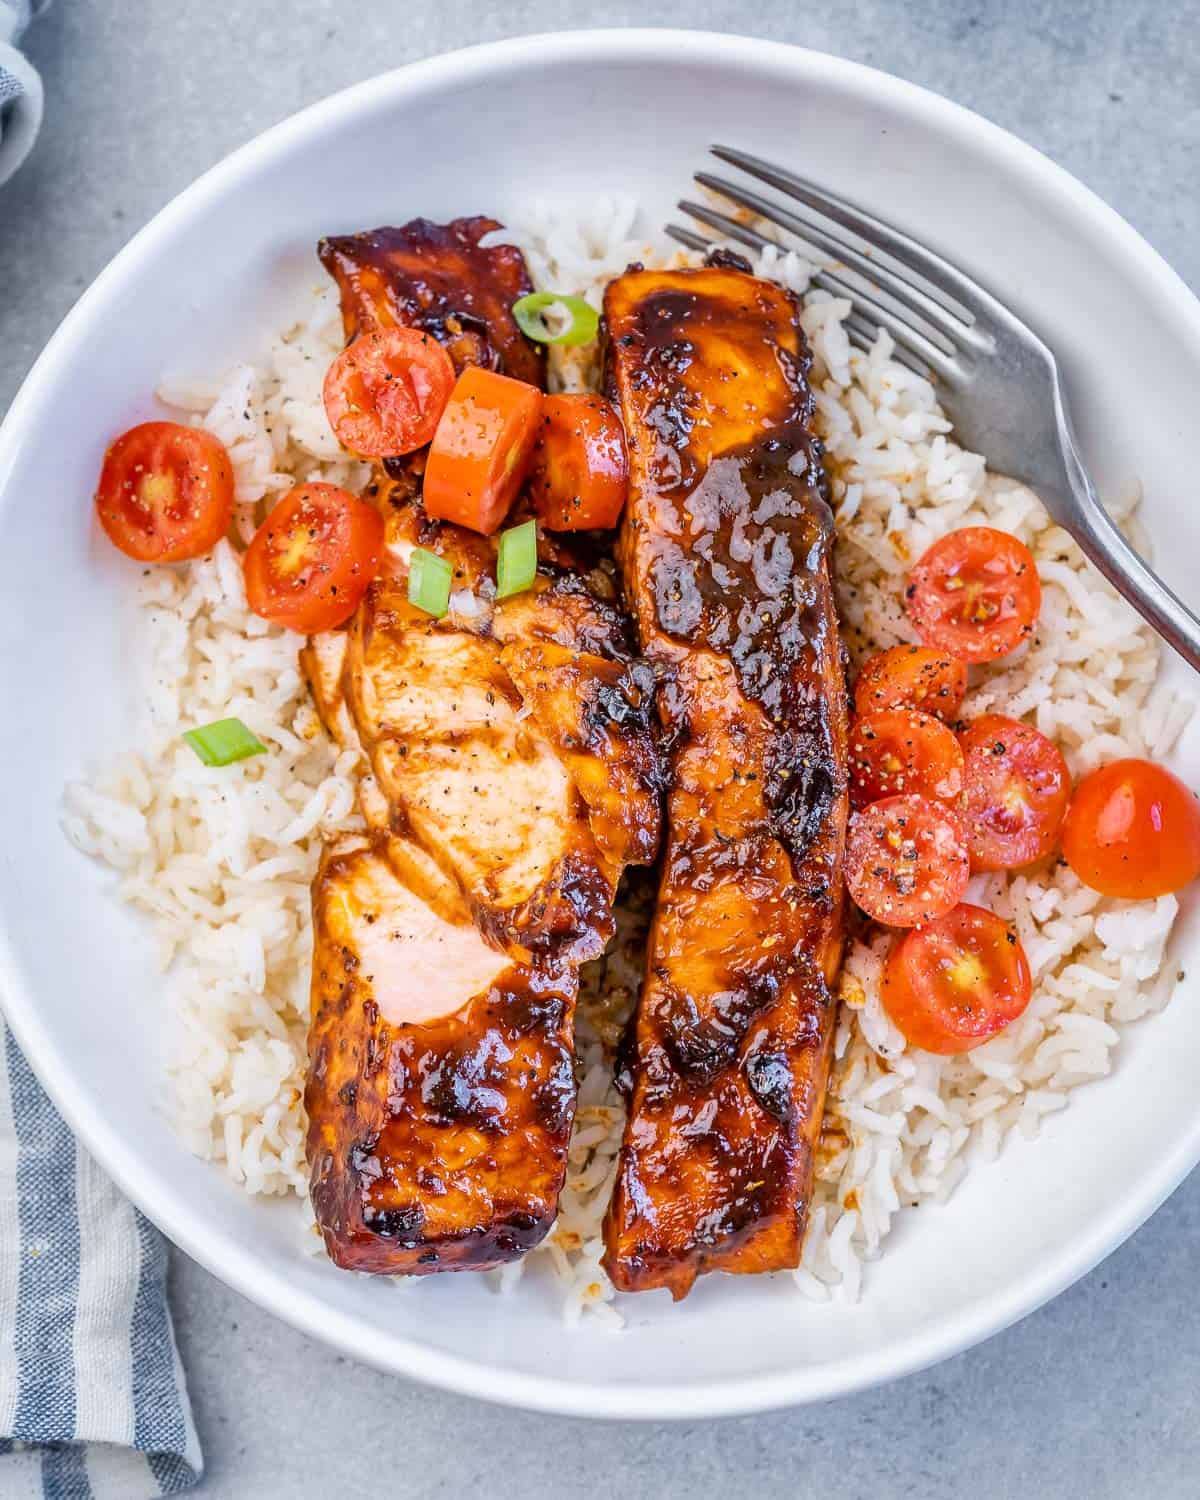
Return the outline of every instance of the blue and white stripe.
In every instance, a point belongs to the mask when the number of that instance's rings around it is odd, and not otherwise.
[[[13,174],[29,152],[37,135],[42,113],[42,87],[37,73],[17,49],[17,40],[30,21],[46,8],[51,0],[0,0],[0,184]]]
[[[0,1020],[0,1345],[0,1500],[134,1500],[176,1493],[196,1483],[203,1466],[167,1305],[165,1241],[121,1195],[74,1139],[39,1084],[8,1030]]]

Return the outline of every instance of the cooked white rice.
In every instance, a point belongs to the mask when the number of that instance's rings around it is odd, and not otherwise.
[[[298,638],[269,626],[246,609],[236,551],[223,542],[211,558],[178,570],[154,569],[140,579],[137,605],[147,723],[137,740],[146,749],[67,789],[63,825],[76,844],[120,871],[118,894],[151,914],[171,1000],[170,1072],[174,1115],[185,1141],[255,1194],[298,1194],[307,1209],[302,1098],[310,952],[309,885],[324,835],[354,826],[354,755],[337,755],[318,726],[297,667]],[[798,1288],[811,1298],[855,1297],[899,1210],[949,1195],[972,1163],[995,1156],[1014,1129],[1029,1134],[1080,1085],[1107,1074],[1124,1025],[1168,1003],[1175,975],[1164,954],[1177,906],[1173,897],[1138,904],[1102,899],[1061,864],[975,878],[969,895],[1016,926],[1035,976],[1033,1003],[1004,1035],[959,1058],[942,1059],[908,1047],[880,1009],[878,980],[889,937],[854,942],[848,953],[823,1147]],[[902,580],[911,561],[948,529],[983,522],[1015,533],[1035,552],[1043,585],[1042,623],[1033,642],[995,667],[973,670],[966,716],[994,709],[1032,721],[1059,743],[1075,775],[1120,755],[1165,755],[1191,710],[1155,688],[1158,641],[1086,563],[1029,490],[987,472],[982,459],[957,447],[930,385],[893,360],[886,334],[868,356],[852,350],[841,323],[850,306],[815,290],[804,297],[819,421],[834,476],[840,605],[852,656],[914,638],[902,611]],[[325,289],[259,368],[239,366],[219,381],[160,392],[228,444],[237,470],[238,534],[246,540],[270,500],[302,478],[321,477],[355,488],[366,477],[333,440],[319,396],[323,371],[342,340],[335,298]],[[581,1085],[568,1180],[556,1226],[533,1258],[560,1281],[569,1320],[590,1311],[620,1325],[613,1289],[599,1266],[601,1220],[611,1188],[624,1110],[611,1081],[611,1051],[638,989],[649,889],[635,878],[610,955],[585,971],[577,1044]],[[630,261],[686,256],[635,234],[632,202],[603,200],[572,223],[538,208],[518,234],[537,286],[584,294],[598,305],[603,284]],[[244,719],[272,752],[224,770],[206,770],[179,738],[183,729],[231,714]],[[804,294],[812,268],[795,253],[767,250],[756,269]],[[595,382],[595,350],[555,351],[554,378],[567,389]],[[1131,526],[1136,496],[1125,496],[1117,513]],[[522,1273],[518,1263],[495,1278],[506,1287]]]

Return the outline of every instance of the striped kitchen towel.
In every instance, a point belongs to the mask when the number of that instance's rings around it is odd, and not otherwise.
[[[43,102],[41,81],[34,68],[16,47],[16,42],[31,19],[47,7],[49,0],[0,0],[0,184],[13,174],[31,149],[41,123]]]
[[[0,1019],[0,1412],[0,1500],[138,1500],[178,1492],[195,1484],[203,1467],[166,1299],[166,1246],[161,1236],[117,1190],[75,1140],[38,1082],[10,1032]]]

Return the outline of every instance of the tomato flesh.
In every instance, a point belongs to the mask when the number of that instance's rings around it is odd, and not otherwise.
[[[987,662],[1011,653],[1033,633],[1040,609],[1041,591],[1035,562],[1027,547],[1013,535],[988,527],[967,527],[948,534],[928,549],[911,572],[905,598],[909,616],[924,645],[970,663]]]
[[[543,402],[542,415],[530,475],[530,491],[535,509],[548,528],[558,530],[583,530],[616,527],[628,493],[629,466],[623,426],[612,404],[597,394],[568,394],[547,397]]]
[[[1041,859],[1053,849],[1071,794],[1071,781],[1064,758],[1056,746],[1037,729],[998,714],[987,714],[974,721],[959,737],[965,757],[965,793],[963,806],[972,868],[985,871],[1019,868]]]
[[[311,634],[336,627],[350,618],[379,569],[384,545],[384,523],[377,509],[334,485],[313,482],[296,487],[275,506],[259,528],[245,554],[244,571],[248,605],[261,616],[295,631]]]
[[[229,528],[234,502],[233,466],[223,445],[207,431],[170,422],[148,422],[130,429],[108,447],[95,499],[98,517],[108,537],[122,551],[140,562],[173,563],[201,557],[212,550]]]
[[[956,811],[943,804],[918,795],[901,795],[878,800],[851,816],[846,851],[846,880],[851,896],[863,911],[881,923],[901,927],[913,926],[948,912],[963,898],[970,875],[965,832]]]
[[[911,792],[943,801],[954,801],[962,793],[964,757],[952,731],[931,716],[912,709],[896,709],[861,716],[853,723],[849,740],[850,796],[856,809],[884,797]]]
[[[967,689],[967,668],[962,662],[944,653],[923,646],[901,645],[875,654],[864,663],[855,685],[854,700],[856,712],[866,714],[891,709],[914,708],[943,720],[950,720],[957,713]]]
[[[1146,760],[1129,758],[1106,764],[1083,778],[1077,785],[1062,830],[1063,854],[1082,882],[1108,896],[1126,899],[1148,899],[1175,892],[1200,875],[1200,805],[1192,791],[1167,768]]]
[[[487,535],[494,531],[505,517],[528,472],[538,433],[538,423],[544,398],[538,388],[477,366],[468,366],[459,377],[433,439],[424,475],[423,502],[429,516],[454,522]]]
[[[1032,978],[1027,958],[1017,937],[998,916],[976,905],[960,904],[938,919],[919,925],[895,943],[885,964],[880,997],[889,1017],[911,1045],[942,1055],[960,1054],[998,1034],[1024,1012],[1032,995]]]
[[[433,336],[413,328],[375,328],[356,337],[330,365],[323,387],[324,406],[333,431],[344,447],[364,458],[398,457],[430,443],[454,386],[455,372],[449,356]]]

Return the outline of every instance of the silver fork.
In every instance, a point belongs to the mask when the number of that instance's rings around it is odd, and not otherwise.
[[[854,304],[845,326],[855,347],[868,350],[882,327],[896,341],[896,358],[935,383],[939,399],[962,445],[984,456],[992,469],[1026,483],[1040,495],[1048,511],[1108,580],[1191,666],[1200,672],[1200,619],[1185,606],[1126,541],[1101,504],[1078,451],[1057,360],[1042,340],[995,297],[940,255],[865,210],[795,174],[739,150],[714,145],[713,156],[777,191],[797,206],[785,206],[725,177],[699,171],[694,178],[702,187],[824,253],[850,274],[823,268],[814,277],[815,284]],[[772,242],[750,225],[705,203],[682,199],[679,208],[720,237],[759,250]],[[690,228],[671,223],[666,233],[693,249],[710,250],[714,242]]]

